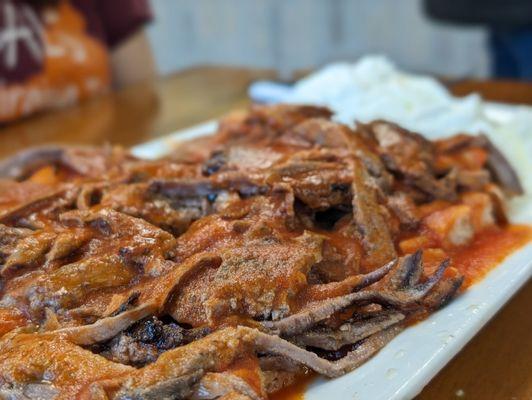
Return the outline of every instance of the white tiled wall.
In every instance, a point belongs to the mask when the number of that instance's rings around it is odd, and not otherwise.
[[[303,68],[313,68],[334,60],[353,60],[367,53],[385,53],[402,67],[415,71],[430,72],[452,76],[483,76],[487,74],[488,66],[485,45],[485,32],[481,29],[448,27],[436,24],[426,19],[422,14],[421,0],[152,0],[156,21],[148,30],[160,71],[164,74],[199,64],[219,64],[277,68],[282,76],[289,77],[293,70]]]

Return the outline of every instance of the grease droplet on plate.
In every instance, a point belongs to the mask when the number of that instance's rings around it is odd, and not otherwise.
[[[447,344],[453,340],[455,336],[447,331],[445,330],[443,330],[437,333],[437,334],[440,340],[445,344]]]
[[[474,304],[469,306],[468,305],[467,310],[474,314],[476,314],[480,311],[480,307],[477,305]]]
[[[454,335],[450,334],[448,336],[444,338],[444,343],[447,344],[450,342],[454,339]]]
[[[385,375],[387,379],[393,379],[397,374],[397,369],[393,368],[391,368],[387,370]]]
[[[400,349],[402,350],[399,350],[395,353],[394,358],[398,359],[402,358],[406,354],[404,350]]]

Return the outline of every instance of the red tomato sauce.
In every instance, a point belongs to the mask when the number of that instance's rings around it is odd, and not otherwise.
[[[492,269],[502,262],[505,258],[521,247],[532,241],[532,226],[520,225],[510,225],[504,228],[494,227],[487,229],[476,236],[473,241],[467,246],[448,251],[453,261],[453,265],[465,278],[463,287],[466,288],[479,281]]]
[[[489,228],[477,235],[469,245],[451,250],[447,250],[448,255],[452,258],[454,267],[465,276],[463,287],[464,289],[479,281],[492,269],[515,251],[532,241],[532,226],[522,225],[510,225],[505,227],[493,227]],[[301,377],[293,384],[277,392],[270,395],[270,399],[275,400],[304,400],[306,390],[315,377],[315,374],[310,373]],[[418,319],[423,319],[429,315],[425,315]],[[417,317],[414,322],[419,322]]]
[[[299,377],[295,383],[289,386],[284,388],[279,391],[269,395],[269,400],[304,400],[306,391],[309,385],[315,378],[317,374],[310,372],[306,374]]]

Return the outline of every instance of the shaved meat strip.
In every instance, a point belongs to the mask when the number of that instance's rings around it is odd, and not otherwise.
[[[371,335],[389,327],[399,322],[404,319],[404,315],[400,313],[388,313],[381,315],[377,315],[366,320],[350,323],[349,322],[342,325],[336,330],[328,329],[317,329],[306,332],[293,339],[299,346],[310,346],[328,350],[337,350],[346,345],[355,343]]]
[[[223,398],[229,396],[240,396],[254,400],[259,400],[263,398],[256,393],[254,389],[249,386],[244,380],[232,374],[226,372],[224,373],[209,373],[204,376],[199,383],[195,393],[191,397],[194,399],[214,399]]]
[[[54,146],[42,147],[33,148],[29,150],[21,152],[10,158],[0,161],[0,177],[20,178],[41,167],[49,164],[53,164],[60,160],[65,150],[64,148]]]
[[[55,233],[43,231],[39,231],[31,235],[26,236],[18,242],[5,262],[0,270],[0,275],[5,276],[11,272],[21,267],[37,264],[40,258],[43,258],[50,248],[56,237]]]
[[[127,388],[120,391],[116,394],[116,399],[128,400],[132,399],[139,400],[180,399],[189,398],[193,393],[193,387],[200,378],[202,374],[201,370],[190,374],[184,375],[145,387],[132,389]]]
[[[150,304],[145,304],[134,309],[125,312],[113,317],[104,318],[91,325],[86,325],[78,327],[61,329],[56,332],[73,343],[81,345],[87,345],[104,341],[110,339],[137,321],[155,312],[156,307]]]
[[[371,336],[365,341],[338,361],[332,362],[319,357],[314,353],[304,350],[297,346],[276,336],[258,333],[257,344],[261,350],[284,356],[292,360],[300,363],[323,375],[330,377],[338,377],[356,368],[372,356],[398,334],[403,329],[400,327],[391,327]]]
[[[250,242],[246,247],[236,246],[221,252],[222,262],[218,268],[205,270],[197,279],[184,286],[180,295],[175,297],[176,301],[172,306],[171,314],[176,320],[196,326],[207,323],[212,323],[231,312],[246,316],[278,319],[290,311],[290,300],[296,296],[306,283],[306,275],[313,263],[319,262],[321,241],[319,237],[305,234],[283,245],[279,245],[280,238],[270,234],[268,226],[260,227],[265,232],[257,232],[258,235],[266,235]]]
[[[14,156],[0,162],[0,177],[7,177],[17,179],[21,179],[27,176],[41,167],[49,165],[56,165],[67,169],[82,176],[97,177],[109,172],[109,169],[117,166],[126,161],[133,161],[134,159],[130,154],[117,148],[104,147],[102,148],[88,147],[60,146],[44,146],[34,148],[21,152]]]
[[[377,121],[361,127],[362,131],[368,134],[375,143],[375,149],[391,172],[402,175],[406,181],[411,183],[419,190],[435,198],[452,200],[456,197],[455,184],[450,174],[440,179],[435,175],[434,162],[435,150],[433,144],[420,135],[405,130],[394,124],[384,121]]]
[[[486,136],[482,136],[486,143],[485,146],[489,153],[487,164],[488,168],[494,176],[496,182],[500,183],[501,186],[513,194],[523,194],[524,192],[523,188],[517,174],[507,159],[490,140]]]
[[[354,176],[352,185],[353,197],[353,220],[354,224],[353,228],[360,234],[366,255],[365,263],[368,269],[371,269],[384,264],[395,258],[396,254],[389,229],[377,200],[375,192],[368,184],[368,177],[365,168],[357,161],[353,166],[353,172]]]
[[[27,387],[28,384],[43,384],[47,394],[51,391],[59,391],[62,398],[74,398],[93,382],[110,377],[117,378],[125,376],[135,369],[131,367],[113,363],[78,346],[73,344],[57,335],[45,334],[30,334],[23,333],[4,339],[0,342],[0,391],[18,387],[24,392],[32,389]]]

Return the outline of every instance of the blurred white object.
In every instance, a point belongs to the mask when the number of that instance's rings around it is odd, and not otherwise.
[[[335,111],[337,120],[348,124],[356,121],[367,122],[381,118],[391,120],[410,129],[419,131],[428,136],[451,134],[461,130],[472,132],[489,129],[482,119],[481,99],[475,94],[460,99],[452,97],[440,82],[430,77],[408,74],[398,70],[387,58],[380,56],[368,56],[353,64],[342,63],[332,64],[298,82],[291,93],[283,101],[295,103],[307,103],[327,105]]]
[[[352,125],[356,121],[367,122],[377,119],[386,119],[397,123],[411,130],[419,132],[431,138],[443,137],[462,132],[474,134],[482,132],[488,135],[516,167],[527,193],[532,193],[532,165],[531,156],[532,152],[532,108],[524,106],[507,106],[484,102],[477,94],[459,98],[452,96],[440,82],[431,77],[406,73],[397,69],[393,63],[383,56],[367,56],[354,63],[339,63],[331,64],[301,80],[294,85],[291,90],[278,91],[275,98],[271,97],[272,91],[266,96],[259,90],[267,85],[250,86],[250,95],[254,100],[267,96],[269,102],[281,102],[323,105],[333,109],[337,121]]]
[[[260,103],[267,104],[276,103],[286,98],[290,95],[292,91],[292,87],[288,85],[276,82],[270,81],[254,81],[250,86],[248,91],[250,96],[255,102]]]

